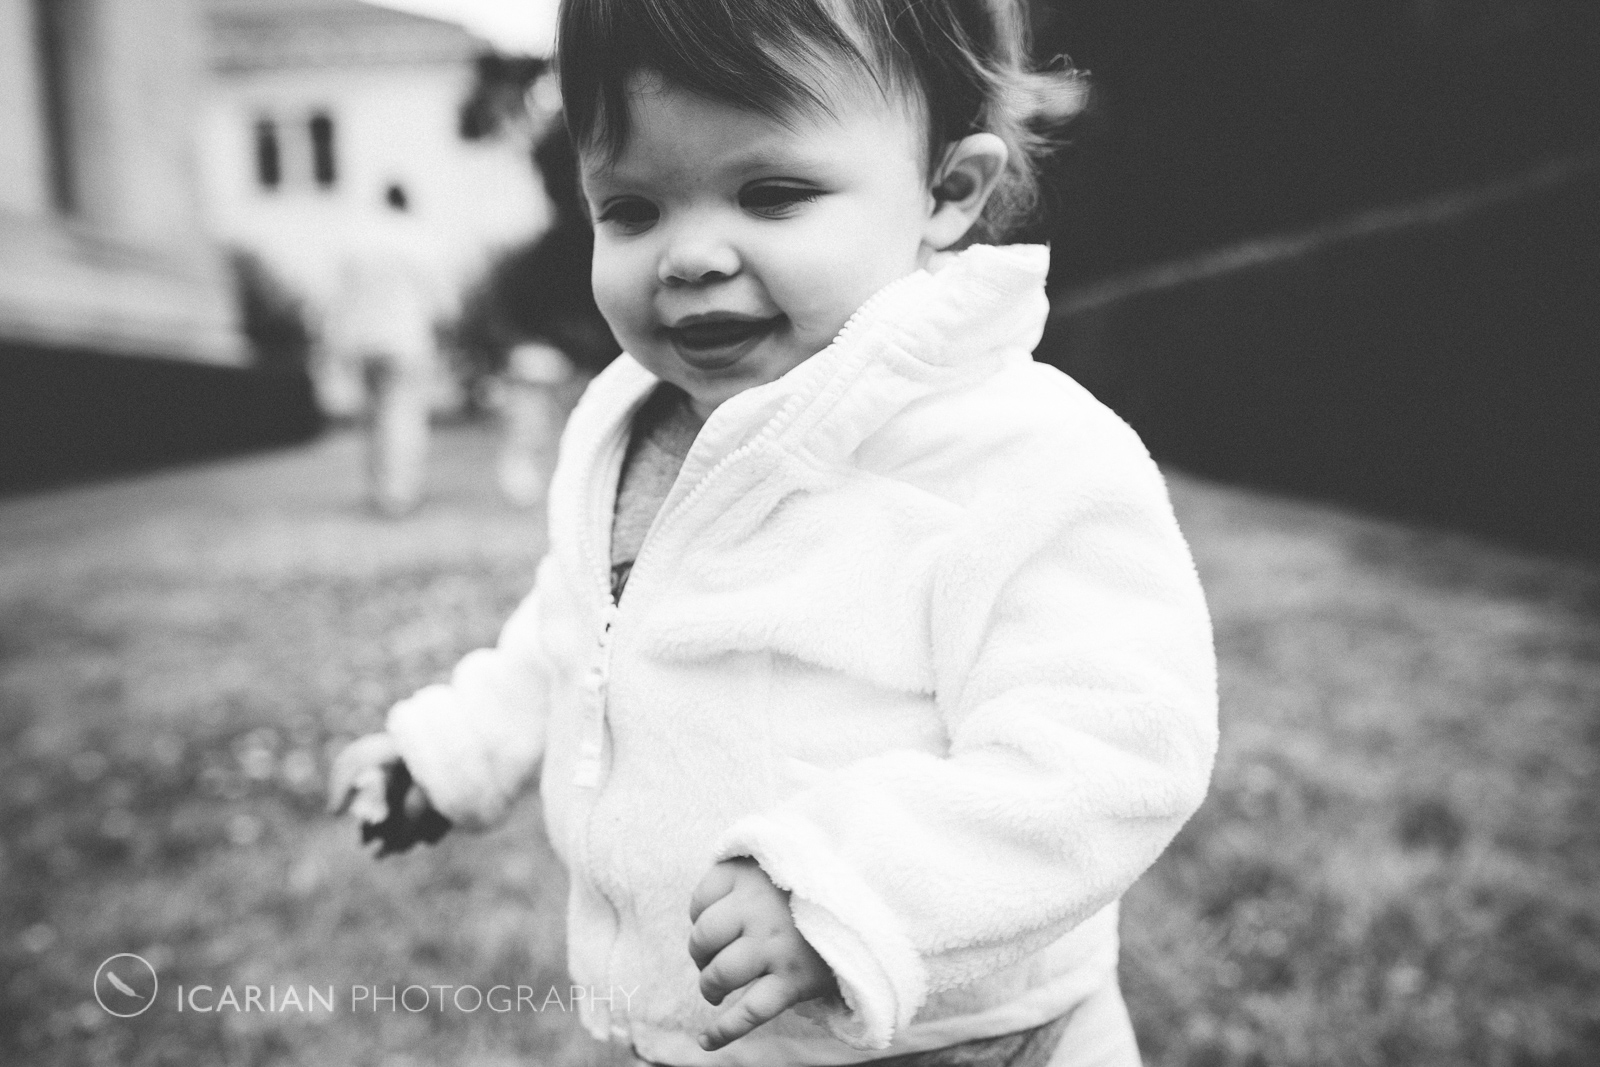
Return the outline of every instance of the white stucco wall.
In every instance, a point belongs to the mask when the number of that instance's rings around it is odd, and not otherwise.
[[[32,0],[0,0],[0,208],[30,215],[40,215],[49,209],[48,167],[43,126],[43,104],[36,67],[36,34]]]
[[[466,142],[458,134],[459,110],[471,89],[473,73],[467,63],[417,63],[232,72],[216,75],[204,112],[202,134],[205,205],[214,233],[259,255],[317,311],[334,292],[345,251],[375,224],[408,226],[418,241],[435,250],[432,256],[442,288],[455,299],[497,251],[538,234],[548,223],[549,207],[521,139]],[[307,122],[319,110],[334,118],[337,180],[333,188],[319,188],[312,179]],[[272,118],[278,126],[284,175],[278,189],[263,189],[256,176],[254,130],[260,118]],[[391,182],[404,187],[411,209],[397,219],[382,199]]]
[[[201,223],[194,135],[198,89],[203,77],[200,23],[191,0],[59,0],[66,30],[62,79],[69,121],[64,131],[72,190],[70,211],[60,210],[51,191],[41,63],[31,0],[0,0],[0,341],[131,355],[241,363],[247,358],[237,325],[230,280]]]

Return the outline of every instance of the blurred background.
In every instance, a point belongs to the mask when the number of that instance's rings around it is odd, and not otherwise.
[[[378,725],[387,706],[493,637],[543,552],[542,483],[563,411],[615,348],[586,298],[587,246],[548,68],[554,3],[532,0],[0,0],[0,983],[0,1063],[621,1063],[559,1011],[530,1015],[348,1011],[352,984],[563,985],[563,885],[530,802],[492,842],[464,837],[375,865],[319,807],[329,750]],[[1091,102],[1046,166],[1043,212],[1028,237],[1052,242],[1052,319],[1039,351],[1134,423],[1168,473],[1218,624],[1225,731],[1213,798],[1128,901],[1123,978],[1151,1064],[1586,1064],[1600,1062],[1600,810],[1600,120],[1600,8],[1583,0],[1035,0],[1036,54],[1089,72]],[[178,1013],[169,990],[202,983],[338,989],[333,1013]],[[145,955],[169,992],[136,1020],[112,1017],[94,1000],[96,966],[117,951]]]

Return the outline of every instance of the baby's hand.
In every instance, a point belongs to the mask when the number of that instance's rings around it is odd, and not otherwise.
[[[753,859],[739,858],[716,863],[697,886],[692,898],[690,952],[701,973],[700,990],[709,1002],[718,1006],[734,990],[744,990],[738,1000],[720,1013],[699,1040],[709,1052],[723,1047],[796,1004],[838,992],[832,970],[794,927],[787,891],[779,890]]]
[[[451,821],[432,807],[422,787],[415,783],[390,735],[378,732],[358,739],[341,751],[334,761],[329,784],[329,812],[337,815],[348,810],[361,824],[362,844],[379,839],[378,858],[411,848],[416,842],[435,843],[451,828]]]

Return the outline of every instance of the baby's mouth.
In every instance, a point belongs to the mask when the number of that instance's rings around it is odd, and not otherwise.
[[[683,359],[693,364],[705,367],[724,366],[736,361],[779,326],[783,317],[762,318],[733,315],[691,316],[663,332]]]

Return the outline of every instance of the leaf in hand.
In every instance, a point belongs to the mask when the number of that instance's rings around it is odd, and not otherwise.
[[[452,826],[451,820],[430,806],[418,814],[407,812],[407,795],[413,784],[412,776],[404,763],[399,763],[390,775],[386,790],[387,816],[380,822],[362,822],[361,833],[363,845],[375,839],[381,842],[376,858],[406,851],[419,842],[431,844],[438,841]]]

